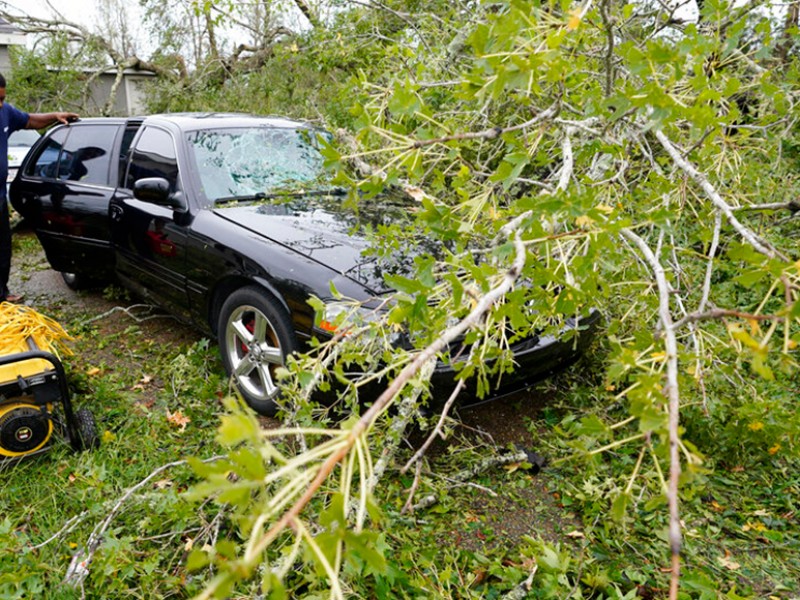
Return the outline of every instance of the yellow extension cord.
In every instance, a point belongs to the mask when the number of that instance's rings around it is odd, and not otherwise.
[[[67,356],[72,353],[66,342],[73,339],[59,323],[29,307],[4,302],[0,304],[0,357],[31,350],[29,340],[33,342],[35,348],[58,355],[60,351]],[[0,384],[15,380],[19,376],[27,377],[53,368],[51,363],[43,359],[29,359],[0,366]]]

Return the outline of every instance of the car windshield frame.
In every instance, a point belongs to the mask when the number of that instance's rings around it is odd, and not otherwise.
[[[296,195],[331,188],[329,171],[324,168],[324,159],[320,151],[319,137],[328,138],[327,132],[307,127],[281,127],[269,125],[232,125],[186,131],[183,136],[187,149],[189,170],[197,187],[200,203],[207,207],[233,201],[257,201],[262,199]]]

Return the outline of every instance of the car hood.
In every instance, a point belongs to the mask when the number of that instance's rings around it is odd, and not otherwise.
[[[418,244],[414,243],[392,252],[391,261],[377,257],[367,234],[370,230],[374,231],[381,225],[402,227],[409,222],[408,216],[414,205],[383,197],[358,203],[357,208],[349,206],[345,197],[321,196],[270,200],[244,205],[230,205],[212,209],[215,214],[250,231],[289,248],[331,269],[356,281],[377,295],[390,291],[383,277],[389,273],[406,275],[410,273],[414,257],[419,253]]]
[[[8,163],[9,167],[18,167],[27,154],[31,147],[9,146],[8,149]]]

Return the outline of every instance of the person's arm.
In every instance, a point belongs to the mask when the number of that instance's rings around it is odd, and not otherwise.
[[[58,122],[59,123],[67,124],[80,118],[79,115],[75,113],[65,112],[53,112],[51,113],[29,113],[28,124],[27,122],[26,128],[31,129],[41,129]]]

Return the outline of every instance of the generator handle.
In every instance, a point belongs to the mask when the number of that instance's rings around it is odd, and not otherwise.
[[[69,391],[67,384],[65,371],[62,363],[58,357],[51,353],[41,350],[36,349],[23,352],[0,356],[0,366],[17,362],[33,359],[42,359],[50,363],[53,367],[56,373],[62,401],[68,436],[72,448],[76,451],[82,450],[82,444],[76,424],[75,416],[73,412]]]

